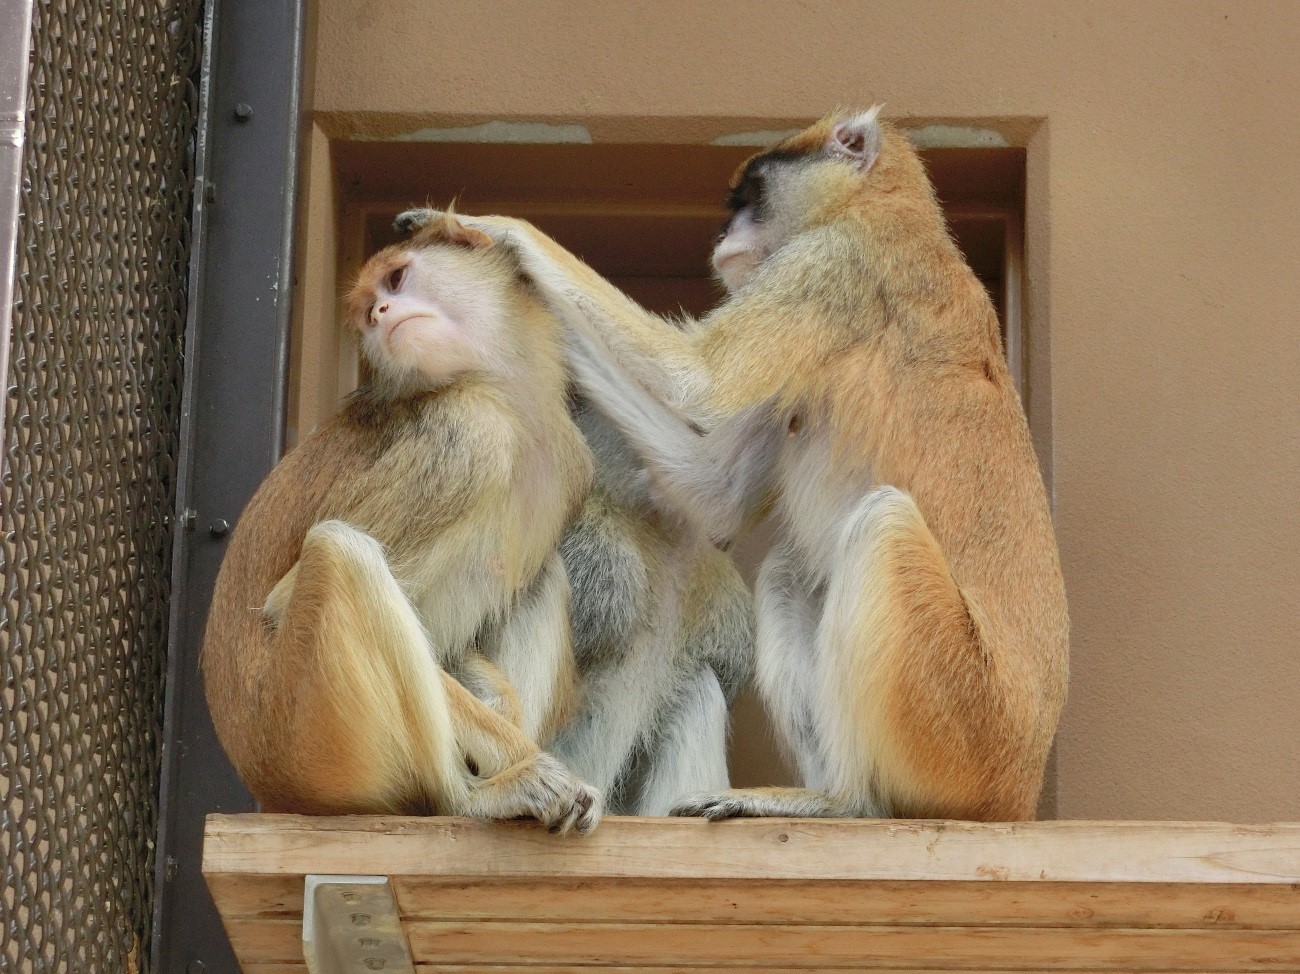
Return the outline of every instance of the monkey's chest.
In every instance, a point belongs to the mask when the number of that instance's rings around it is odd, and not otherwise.
[[[777,510],[783,538],[798,552],[804,565],[818,571],[824,578],[834,563],[844,528],[853,510],[872,486],[871,465],[865,461],[850,463],[841,450],[835,450],[828,431],[806,422],[792,422],[790,433],[778,456],[774,478],[777,491]]]

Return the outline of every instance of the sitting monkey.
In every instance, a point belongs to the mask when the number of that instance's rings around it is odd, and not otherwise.
[[[666,815],[685,795],[728,787],[726,748],[729,705],[752,674],[754,630],[753,598],[731,559],[689,526],[656,510],[643,467],[621,434],[589,403],[577,397],[571,409],[595,460],[595,483],[579,515],[562,538],[560,549],[572,588],[570,615],[579,680],[577,712],[557,735],[552,749],[570,768],[603,793],[608,810],[619,814]],[[395,230],[408,234],[415,226],[398,221]]]
[[[559,830],[590,831],[600,817],[600,796],[539,747],[570,712],[575,679],[568,619],[569,583],[556,546],[592,482],[591,455],[566,408],[558,323],[505,249],[448,215],[369,260],[347,302],[374,374],[337,415],[285,457],[251,500],[235,530],[217,580],[202,658],[208,701],[218,735],[241,777],[267,810],[309,813],[442,813],[498,818],[532,816]]]
[[[686,331],[649,313],[523,220],[494,217],[469,221],[515,249],[526,271],[569,326],[570,359],[580,390],[619,428],[651,470],[659,501],[717,541],[729,541],[759,501],[773,496],[778,538],[758,578],[757,681],[806,787],[739,790],[702,795],[679,805],[678,812],[708,816],[895,816],[1000,820],[1032,818],[1066,689],[1068,630],[1066,601],[1047,499],[1023,412],[1005,362],[993,303],[952,240],[921,161],[906,138],[870,111],[832,116],[751,159],[737,172],[727,202],[733,213],[713,256],[731,296],[701,322]]]

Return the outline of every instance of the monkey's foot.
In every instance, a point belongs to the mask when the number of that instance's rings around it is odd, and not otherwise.
[[[549,832],[562,834],[575,830],[580,834],[587,834],[595,829],[603,813],[603,800],[600,792],[579,779],[559,761],[549,754],[541,752],[532,763],[528,780],[524,785],[531,814],[548,827]]]
[[[703,794],[688,796],[677,803],[670,811],[670,816],[681,817],[703,817],[711,821],[716,821],[738,817],[752,817],[763,814],[754,810],[753,803],[744,796],[729,792],[717,794]]]
[[[711,821],[740,817],[807,817],[814,818],[843,817],[848,814],[838,801],[823,792],[797,788],[762,788],[736,790],[687,796],[678,802],[669,813],[675,817],[703,817]]]

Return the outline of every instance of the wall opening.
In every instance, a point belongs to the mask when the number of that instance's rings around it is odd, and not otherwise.
[[[427,201],[440,207],[455,198],[463,213],[505,213],[532,221],[649,309],[660,313],[700,315],[715,305],[723,293],[710,277],[708,254],[726,215],[721,202],[732,171],[756,149],[750,147],[668,144],[509,144],[357,141],[329,143],[327,171],[333,206],[306,208],[309,224],[315,215],[322,228],[307,227],[308,247],[318,250],[315,262],[322,280],[345,290],[368,255],[396,239],[391,220],[404,208]],[[1025,399],[1025,346],[1022,339],[1025,191],[1024,148],[940,148],[921,151],[957,241],[997,307],[1013,377]],[[290,437],[324,419],[357,383],[360,373],[356,344],[337,319],[337,304],[334,318],[302,319],[295,343],[289,423]],[[749,694],[738,702],[733,724],[731,770],[736,785],[791,783],[794,777],[777,752],[760,703]],[[750,582],[768,544],[762,526],[737,550],[737,559]],[[325,396],[301,393],[325,387]]]

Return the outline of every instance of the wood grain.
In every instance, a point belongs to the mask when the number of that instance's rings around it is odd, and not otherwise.
[[[858,924],[1247,929],[1300,929],[1300,890],[1289,886],[1253,886],[1241,884],[1183,884],[965,883],[814,881],[767,882],[636,880],[600,881],[564,880],[478,880],[401,877],[392,882],[403,917],[452,920],[489,920],[506,916],[523,921],[612,921],[816,924]],[[233,918],[290,918],[302,916],[302,877],[277,874],[209,875],[209,885],[225,916]]]
[[[1035,970],[1180,971],[1295,971],[1300,969],[1300,935],[1293,931],[1118,930],[1093,929],[771,925],[522,923],[503,921],[460,923],[412,920],[404,924],[415,960],[457,965],[520,966],[543,963],[565,966],[660,966],[789,968],[877,966],[903,969],[926,966],[960,970],[1007,968],[1030,962]],[[301,957],[300,925],[288,920],[237,920],[227,925],[243,963],[291,962]]]
[[[1242,826],[1212,823],[1037,823],[993,826],[942,822],[759,820],[711,824],[693,820],[609,819],[592,837],[555,837],[528,823],[497,824],[457,819],[361,818],[321,819],[263,815],[209,817],[204,871],[246,974],[304,973],[301,945],[302,888],[305,873],[389,875],[420,974],[480,971],[575,972],[798,971],[1130,971],[1300,971],[1300,825]]]
[[[1218,823],[1044,822],[990,825],[959,822],[759,819],[709,823],[701,820],[610,818],[591,836],[553,836],[533,823],[493,823],[457,818],[226,816],[209,816],[204,855],[205,873],[244,872],[302,874],[310,872],[477,878],[622,878],[796,880],[912,880],[958,882],[1071,882],[1300,884],[1300,824],[1245,826]]]

